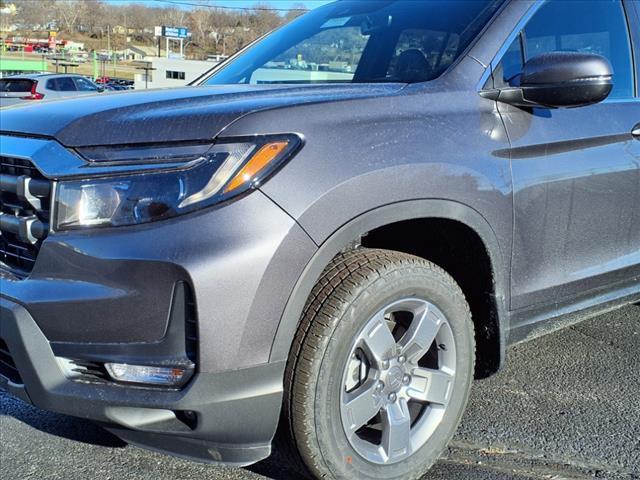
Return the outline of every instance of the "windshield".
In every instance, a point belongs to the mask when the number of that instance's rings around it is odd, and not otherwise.
[[[501,5],[501,0],[343,0],[316,9],[266,37],[224,65],[203,83],[208,85],[221,84],[293,84],[393,82],[410,83],[427,81],[437,78],[461,55]]]

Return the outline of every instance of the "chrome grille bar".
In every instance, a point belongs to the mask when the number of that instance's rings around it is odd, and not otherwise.
[[[49,222],[52,184],[28,160],[0,155],[0,262],[4,267],[22,275],[28,274],[34,266],[42,241],[46,238],[49,228]]]

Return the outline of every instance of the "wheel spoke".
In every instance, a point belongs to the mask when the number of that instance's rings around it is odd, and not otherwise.
[[[383,313],[380,313],[371,320],[362,335],[363,340],[376,365],[379,367],[383,360],[395,354],[397,344],[389,327]]]
[[[447,405],[449,400],[453,384],[454,376],[441,370],[435,370],[423,368],[415,368],[412,373],[412,378],[407,391],[408,394],[412,399],[423,402],[427,402],[440,405]]]
[[[405,400],[400,400],[388,405],[386,411],[386,415],[383,416],[383,429],[381,446],[389,461],[397,461],[410,455],[411,451],[411,419],[407,404]]]
[[[376,381],[368,381],[352,393],[345,394],[343,405],[343,422],[348,431],[348,435],[352,434],[371,420],[380,411],[382,404],[382,397],[377,393],[375,388],[377,383]]]
[[[434,341],[442,325],[442,321],[435,314],[430,311],[429,307],[425,304],[424,308],[414,314],[415,316],[408,330],[402,338],[400,342],[402,348],[402,352],[409,361],[416,363],[427,353]]]

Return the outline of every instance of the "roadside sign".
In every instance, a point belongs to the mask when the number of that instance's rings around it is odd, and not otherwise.
[[[181,27],[171,27],[163,26],[162,29],[162,37],[183,39],[188,38],[189,33],[187,28]]]
[[[57,32],[55,31],[50,31],[48,41],[50,51],[51,50],[55,50],[56,48],[56,44]]]

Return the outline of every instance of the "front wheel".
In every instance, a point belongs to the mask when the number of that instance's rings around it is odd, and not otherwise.
[[[307,304],[288,364],[285,382],[285,417],[291,444],[297,452],[300,465],[309,476],[325,479],[418,479],[435,463],[455,432],[467,402],[474,369],[475,351],[473,324],[465,297],[455,281],[442,269],[420,258],[392,251],[359,249],[336,257],[316,285]]]

